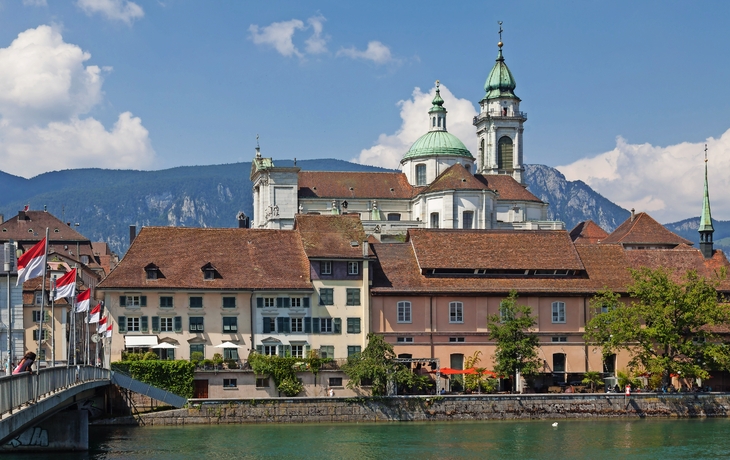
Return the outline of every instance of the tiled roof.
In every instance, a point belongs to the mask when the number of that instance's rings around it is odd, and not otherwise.
[[[570,232],[570,236],[575,244],[595,244],[609,236],[607,232],[594,222],[591,220],[578,223]]]
[[[486,185],[489,189],[498,192],[498,200],[511,201],[529,201],[543,203],[540,199],[530,192],[510,175],[483,175],[477,174],[474,177]]]
[[[155,289],[310,289],[309,264],[298,232],[286,230],[262,230],[256,229],[144,227],[135,239],[124,257],[112,272],[98,285],[99,289],[129,288],[134,289],[148,288]],[[151,263],[159,267],[160,279],[148,281],[144,267]],[[220,276],[206,281],[201,268],[210,262]]]
[[[20,211],[18,215],[11,218],[0,224],[0,241],[6,241],[12,239],[16,241],[22,242],[41,241],[45,236],[45,228],[49,227],[49,241],[67,242],[90,241],[85,237],[68,225],[49,213],[44,211]]]
[[[426,193],[450,190],[483,190],[488,189],[486,185],[477,179],[471,174],[460,164],[456,163],[448,168],[441,174],[424,190],[420,193]]]
[[[367,238],[358,215],[312,215],[298,214],[295,220],[295,229],[301,236],[304,250],[309,258],[362,258],[362,245]]]
[[[470,269],[549,269],[582,270],[583,266],[567,232],[563,231],[460,230],[409,229],[410,241],[414,248],[419,266],[423,269],[435,268]]]
[[[721,267],[725,267],[725,270],[730,270],[730,264],[722,251],[715,251],[712,258],[706,260],[699,249],[683,245],[670,249],[625,250],[626,257],[631,267],[637,269],[643,267],[654,269],[661,267],[670,268],[679,280],[688,270],[694,270],[700,275],[709,278],[715,278],[720,271]],[[723,281],[720,286],[726,286],[730,287],[730,282]]]
[[[677,235],[667,229],[646,213],[642,212],[636,214],[625,221],[601,242],[607,244],[611,243],[632,244],[687,244],[691,245],[693,243]]]
[[[414,195],[413,187],[407,181],[405,174],[393,172],[327,172],[303,171],[298,173],[299,198],[337,198],[388,199],[392,198],[409,199]]]

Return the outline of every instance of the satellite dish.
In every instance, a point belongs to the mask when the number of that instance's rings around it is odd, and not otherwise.
[[[93,334],[91,337],[92,342],[97,343],[101,338],[99,334]]]

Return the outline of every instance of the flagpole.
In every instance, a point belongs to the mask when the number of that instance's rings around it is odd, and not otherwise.
[[[89,319],[90,321],[91,300],[90,296],[89,302],[89,306],[86,311],[86,320],[85,324],[86,334],[86,353],[85,351],[86,359],[86,365],[88,366],[90,363],[90,326]],[[91,289],[91,287],[88,288]]]
[[[52,353],[51,362],[52,367],[56,367],[55,356],[55,316],[54,318],[55,310],[56,282],[55,278],[52,283],[51,298],[51,349]]]
[[[36,402],[40,395],[40,373],[41,355],[43,332],[44,308],[46,300],[46,287],[45,283],[47,271],[48,237],[49,239],[49,228],[46,226],[45,239],[44,258],[43,262],[42,285],[42,297],[40,314],[37,353],[36,390]]]

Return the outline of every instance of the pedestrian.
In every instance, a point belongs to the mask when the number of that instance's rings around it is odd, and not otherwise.
[[[13,372],[14,375],[19,374],[23,372],[31,372],[31,367],[35,361],[36,355],[35,353],[28,351],[23,357],[18,365]]]
[[[334,390],[333,388],[329,388],[329,393],[328,391],[329,397],[334,397]]]

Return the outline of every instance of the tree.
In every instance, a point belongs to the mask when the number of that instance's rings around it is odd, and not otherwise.
[[[591,392],[595,392],[596,387],[604,384],[603,380],[600,373],[596,371],[589,371],[585,373],[581,383],[591,387]]]
[[[727,369],[730,365],[730,348],[723,344],[715,330],[717,326],[725,326],[729,324],[730,317],[727,304],[718,303],[717,283],[724,273],[720,274],[716,280],[709,280],[690,270],[678,281],[672,280],[672,272],[662,268],[654,270],[644,268],[630,272],[634,282],[627,290],[630,297],[634,299],[629,303],[622,302],[619,295],[608,290],[600,291],[591,302],[593,317],[587,325],[585,338],[588,343],[602,347],[604,357],[621,350],[626,350],[631,354],[630,368],[661,375],[665,385],[672,374],[693,378],[709,378],[708,369]]]
[[[523,305],[518,307],[517,300],[518,296],[516,291],[512,291],[507,298],[500,305],[500,314],[488,317],[488,326],[490,333],[490,338],[497,341],[494,357],[495,364],[494,371],[499,375],[514,376],[517,371],[524,375],[533,375],[538,373],[541,365],[541,361],[538,356],[539,339],[535,333],[530,332],[537,324],[530,307]]]

